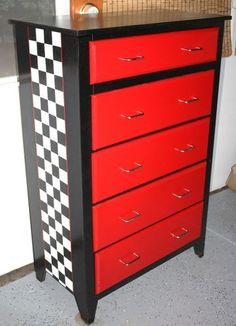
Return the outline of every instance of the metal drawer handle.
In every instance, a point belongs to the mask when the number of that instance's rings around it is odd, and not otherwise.
[[[179,239],[183,238],[185,236],[190,233],[190,231],[186,229],[183,227],[179,230],[183,231],[182,233],[178,234],[177,235],[175,230],[175,234],[173,231],[171,234],[172,237]]]
[[[136,254],[138,253],[133,252],[132,254],[134,257],[133,259],[129,261],[125,261],[124,259],[119,259],[119,263],[120,262],[126,266],[127,266],[127,267],[135,262],[140,259],[140,255]]]
[[[145,59],[144,58],[144,56],[142,55],[138,55],[134,57],[120,57],[119,60],[125,61],[127,62],[131,62],[141,60]]]
[[[183,153],[189,152],[194,150],[195,148],[195,146],[191,144],[187,144],[187,148],[183,149],[179,148],[175,148],[176,151]]]
[[[132,216],[132,217],[128,219],[127,217],[127,219],[123,218],[121,218],[119,219],[125,223],[129,223],[132,222],[141,217],[141,214],[140,213],[136,211],[132,211],[133,214],[134,212],[134,216]]]
[[[181,48],[182,51],[192,52],[197,51],[201,51],[204,49],[202,47],[196,46],[197,47],[189,48]]]
[[[190,97],[192,98],[188,100],[178,99],[178,102],[186,104],[188,104],[201,100],[197,97]]]
[[[135,166],[136,165],[134,168],[128,169],[120,167],[120,170],[127,173],[130,173],[142,168],[144,167],[140,164],[135,162]]]
[[[143,116],[144,116],[144,112],[140,111],[136,111],[135,114],[131,115],[121,114],[119,115],[123,118],[125,118],[129,120]]]
[[[181,194],[172,193],[172,195],[180,199],[181,199],[190,195],[191,195],[191,190],[190,190],[186,188],[184,188],[184,190],[185,192]]]

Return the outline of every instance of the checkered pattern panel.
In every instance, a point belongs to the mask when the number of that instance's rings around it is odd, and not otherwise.
[[[29,45],[31,72],[33,107],[36,147],[41,208],[42,228],[44,244],[44,251],[46,267],[47,271],[63,285],[71,291],[73,291],[71,250],[69,208],[68,185],[67,162],[64,98],[63,85],[63,72],[61,48],[61,35],[59,32],[49,31],[37,28],[29,28]]]

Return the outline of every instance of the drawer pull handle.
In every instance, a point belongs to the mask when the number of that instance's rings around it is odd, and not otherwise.
[[[132,253],[133,259],[132,259],[128,261],[127,261],[124,259],[119,259],[119,262],[123,264],[128,267],[128,266],[132,264],[138,260],[140,259],[140,255],[138,255],[138,254],[134,252]]]
[[[179,148],[175,148],[176,151],[183,153],[189,152],[194,150],[195,148],[195,146],[191,144],[187,144],[187,148],[183,149]]]
[[[185,192],[181,194],[172,193],[173,196],[179,198],[177,199],[181,199],[190,195],[191,195],[191,190],[190,190],[186,188],[184,188],[184,190]]]
[[[133,214],[134,212],[134,216],[132,216],[132,217],[128,219],[129,218],[121,218],[119,219],[125,223],[129,223],[132,222],[141,217],[141,214],[140,213],[136,211],[132,211]]]
[[[139,163],[135,163],[136,166],[134,168],[128,169],[120,167],[120,170],[124,172],[129,173],[135,172],[135,171],[140,169],[144,167],[140,164]]]
[[[143,55],[139,55],[135,57],[120,57],[119,59],[123,61],[130,62],[142,60],[144,59],[144,56]]]
[[[188,234],[190,233],[190,231],[186,229],[183,227],[180,229],[181,233],[178,232],[177,234],[177,231],[171,233],[171,236],[177,239],[181,239],[182,238]]]
[[[129,120],[143,116],[144,116],[144,112],[140,111],[136,111],[135,114],[131,115],[121,114],[119,115],[123,118],[125,118]]]
[[[188,100],[178,99],[178,102],[186,104],[189,104],[200,100],[200,99],[196,97],[192,97],[192,98]]]
[[[196,46],[197,47],[189,48],[181,48],[182,51],[193,52],[197,51],[201,51],[204,49],[202,47]]]

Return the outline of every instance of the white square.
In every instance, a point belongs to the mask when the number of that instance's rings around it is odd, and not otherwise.
[[[55,258],[56,260],[57,258],[57,251],[52,245],[50,249],[51,253],[51,256]]]
[[[54,228],[52,228],[49,224],[49,233],[50,237],[52,237],[55,241],[56,239],[56,232]],[[51,249],[52,251],[52,246]]]
[[[58,61],[53,61],[54,73],[55,75],[61,77],[63,76],[62,69],[62,63]]]
[[[53,207],[49,206],[48,207],[47,212],[48,210],[48,214],[51,218],[55,219],[55,211]]]
[[[73,284],[71,280],[69,280],[66,276],[65,280],[65,284],[67,287],[68,288],[73,292]]]
[[[49,100],[48,101],[48,111],[51,115],[56,116],[56,104],[53,102]]]
[[[60,234],[62,234],[62,227],[61,223],[60,223],[56,221],[55,222],[55,227],[56,231]]]
[[[39,179],[44,180],[42,181],[46,181],[45,172],[45,170],[44,170],[39,167],[38,168],[38,175]]]
[[[59,159],[58,155],[53,152],[51,152],[51,163],[58,167],[59,163]],[[51,139],[53,138],[51,137],[50,137]]]
[[[41,105],[40,98],[38,95],[33,94],[33,104],[34,108],[36,108],[41,109]]]
[[[55,79],[53,74],[47,73],[46,74],[47,86],[52,88],[55,89]]]
[[[43,211],[41,211],[42,221],[46,223],[47,225],[49,223],[48,214]]]
[[[46,59],[44,57],[38,56],[37,60],[38,58],[38,70],[45,72],[46,72]]]
[[[46,243],[50,245],[50,237],[48,233],[46,233],[43,229],[43,239]]]
[[[45,203],[47,203],[47,195],[41,188],[40,191],[40,200],[44,202]]]
[[[47,194],[53,197],[54,195],[53,191],[53,187],[48,183],[46,185],[46,190]],[[50,216],[52,217],[51,214]]]
[[[54,207],[57,212],[61,213],[61,203],[59,201],[55,200],[54,201]]]
[[[40,83],[39,82],[39,73],[37,69],[31,68],[31,76],[32,82]]]
[[[70,222],[69,218],[64,216],[63,214],[62,216],[62,224],[66,229],[70,231]]]
[[[65,274],[65,269],[64,264],[63,266],[59,260],[58,262],[58,269],[64,276]]]
[[[49,44],[45,44],[44,49],[45,47],[45,57],[49,59],[53,60],[53,46]]]
[[[52,263],[52,259],[50,258],[52,258],[50,254],[45,250],[44,249],[44,254],[45,260],[46,260],[51,264]]]
[[[44,137],[43,135],[43,147],[48,150],[51,151],[51,146],[50,139],[48,137]]]
[[[69,240],[64,237],[63,238],[63,245],[67,250],[71,252],[71,244]]]
[[[56,90],[55,91],[55,99],[56,103],[62,106],[64,106],[64,95],[62,91]]]
[[[44,165],[45,163],[45,171],[50,174],[52,173],[52,168],[51,163],[46,160],[45,159]]]
[[[29,40],[29,51],[31,55],[36,55],[37,57],[37,42],[32,40]]]
[[[52,32],[52,44],[55,46],[61,47],[61,33],[57,32]]]
[[[68,260],[65,256],[64,259],[64,264],[66,268],[70,271],[72,271],[72,264],[70,260]]]
[[[67,180],[68,182],[67,177],[67,172],[61,169],[59,171],[59,179],[66,184],[67,184]]]
[[[61,194],[61,202],[64,206],[69,207],[69,205],[68,196],[66,194],[62,193]]]
[[[42,29],[36,28],[36,41],[42,43],[44,43],[44,30]]]
[[[65,120],[58,118],[57,119],[57,130],[65,134]]]
[[[43,132],[42,127],[42,123],[39,121],[35,119],[34,122],[35,128],[35,132],[39,133],[41,136]]]
[[[59,272],[57,268],[52,265],[52,274],[57,278],[59,278]]]
[[[52,181],[53,187],[59,190],[60,188],[60,180],[57,178],[53,176],[52,179]]]
[[[62,244],[58,242],[57,243],[57,251],[64,256],[64,248]]]
[[[48,98],[47,86],[40,84],[39,85],[39,89],[40,97],[45,99],[49,99]]]
[[[43,159],[44,159],[44,150],[43,146],[42,146],[38,144],[36,144],[36,150],[37,156]]]
[[[49,124],[49,114],[46,112],[42,110],[41,113],[41,119],[42,123],[43,123],[48,126]]]

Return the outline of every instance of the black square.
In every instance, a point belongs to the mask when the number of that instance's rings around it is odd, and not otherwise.
[[[48,112],[48,101],[46,99],[42,98],[40,98],[41,105],[41,109],[46,112]]]
[[[57,249],[57,245],[56,240],[51,237],[50,238],[50,244],[53,248]]]
[[[44,158],[49,162],[51,162],[51,152],[48,150],[44,148]]]
[[[56,117],[50,114],[49,115],[49,123],[50,127],[51,127],[56,129],[57,128]]]
[[[46,58],[46,71],[49,73],[54,74],[53,62],[54,61]]]
[[[67,207],[65,207],[62,203],[61,208],[62,206],[61,210],[62,208],[62,214],[66,217],[70,216],[69,215],[69,211]]]
[[[55,102],[55,90],[53,88],[47,87],[48,96],[48,100],[53,101],[51,102]]]
[[[59,280],[63,283],[65,284],[65,277],[59,270]]]
[[[39,72],[39,83],[45,85],[46,85],[46,72],[40,71]]]
[[[44,44],[37,42],[37,50],[38,56],[45,57],[45,53]]]
[[[37,56],[33,55],[30,55],[30,63],[32,68],[37,69],[38,69],[38,61]]]
[[[56,107],[57,117],[63,119],[64,121],[64,107],[61,106],[57,104]]]
[[[47,233],[49,233],[49,228],[48,224],[46,224],[43,220],[42,222],[42,229]]]
[[[51,186],[52,184],[52,175],[47,172],[45,173],[46,175],[46,182],[50,184]]]
[[[55,228],[55,220],[51,217],[49,215],[49,224],[54,230]]]
[[[67,186],[64,182],[60,181],[60,191],[67,195]]]
[[[51,263],[49,263],[46,259],[45,261],[45,265],[47,266],[45,266],[48,271],[52,272],[52,268]]]
[[[72,272],[70,271],[66,268],[65,269],[65,274],[68,279],[72,280]]]
[[[58,262],[52,255],[52,265],[57,268],[58,268]]]
[[[42,201],[40,201],[40,206],[42,210],[46,213],[48,213],[47,204]]]
[[[54,200],[52,196],[51,198],[51,196],[47,194],[47,202],[49,206],[54,207]]]
[[[63,240],[62,235],[57,232],[56,233],[56,240],[61,244],[63,244]],[[63,256],[62,255],[62,257],[63,257]],[[64,259],[63,260],[64,262]]]
[[[56,166],[52,164],[52,175],[57,178],[59,178],[59,168]]]
[[[39,188],[45,192],[46,192],[46,184],[43,180],[39,179]]]
[[[35,133],[35,137],[36,143],[42,146],[43,146],[43,138],[41,134]]]
[[[62,77],[56,76],[57,75],[54,76],[55,80],[55,87],[58,91],[59,90],[63,91],[63,81]]]
[[[60,223],[60,225],[62,221],[61,217],[61,213],[60,213],[55,210],[55,217],[56,221]]]
[[[45,167],[45,163],[44,159],[40,158],[42,157],[37,157],[37,161],[38,167],[42,168],[44,171]]]
[[[38,95],[38,97],[40,93],[39,92],[39,84],[34,82],[32,82],[32,91],[34,95]]]
[[[64,226],[63,228],[63,236],[69,240],[70,240],[70,234],[69,230],[67,230]]]
[[[49,130],[49,126],[44,124],[43,122],[42,124],[43,136],[50,138],[48,137],[50,137]]]
[[[65,134],[59,131],[57,133],[58,138],[57,136],[58,140],[58,142],[63,145],[65,145]]]
[[[41,121],[41,110],[40,110],[36,108],[34,108],[34,118],[37,120]]]
[[[69,251],[64,247],[64,256],[69,260],[72,258],[70,257],[71,255]]]
[[[58,144],[54,141],[52,140],[50,141],[52,153],[53,152],[57,154],[58,154]]]
[[[45,43],[51,45],[52,43],[52,35],[50,30],[44,30],[44,33]]]
[[[34,28],[29,28],[29,39],[35,41],[36,41],[36,29]]]
[[[66,160],[60,157],[59,158],[59,168],[65,171],[67,171],[67,167]]]
[[[51,252],[50,247],[50,245],[46,242],[44,240],[44,250],[46,250],[49,254]]]
[[[59,202],[61,200],[60,193],[56,188],[53,189],[54,197],[54,198],[58,200]]]
[[[63,266],[64,264],[64,259],[63,255],[58,252],[58,260]]]
[[[61,63],[61,48],[56,46],[53,46],[53,59],[57,61],[60,61]]]

